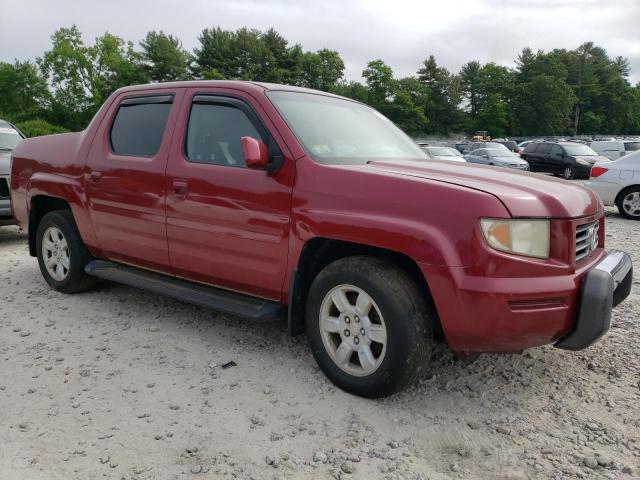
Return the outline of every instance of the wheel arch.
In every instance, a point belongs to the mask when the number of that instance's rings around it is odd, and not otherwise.
[[[619,191],[616,196],[614,202],[617,206],[618,203],[621,199],[623,195],[627,193],[630,189],[636,188],[640,189],[640,184],[632,184],[626,186]]]
[[[323,237],[315,237],[306,241],[301,251],[297,266],[292,275],[289,287],[288,302],[288,330],[291,335],[298,335],[305,332],[305,309],[308,292],[312,282],[324,267],[341,258],[358,255],[375,257],[388,259],[401,267],[416,284],[435,314],[435,332],[440,336],[442,331],[429,286],[416,261],[404,253],[380,247]]]

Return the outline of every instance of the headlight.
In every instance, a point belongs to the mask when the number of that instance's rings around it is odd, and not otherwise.
[[[577,158],[576,161],[578,164],[583,165],[589,165],[591,164],[587,161],[583,159],[579,158]]]
[[[485,219],[481,219],[481,228],[488,245],[497,250],[520,255],[541,258],[548,258],[549,254],[550,238],[550,224],[549,220],[542,219],[538,220],[523,220]]]

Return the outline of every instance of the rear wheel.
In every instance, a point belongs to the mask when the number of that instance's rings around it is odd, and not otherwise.
[[[314,356],[320,367],[330,380],[345,391],[366,397],[383,397],[394,393],[415,381],[428,362],[432,347],[432,314],[423,295],[409,276],[392,262],[372,257],[349,257],[336,261],[325,268],[314,280],[308,296],[306,317],[308,338]]]
[[[60,210],[48,213],[43,217],[38,227],[36,237],[36,247],[39,266],[42,274],[47,283],[55,289],[64,293],[74,293],[91,288],[95,283],[95,278],[88,275],[84,272],[85,265],[91,260],[91,256],[83,243],[76,226],[71,212],[67,210]]]
[[[635,186],[624,190],[618,197],[616,204],[620,214],[624,217],[630,219],[640,220],[640,186]]]

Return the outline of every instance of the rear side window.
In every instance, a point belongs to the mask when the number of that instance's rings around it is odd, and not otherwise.
[[[537,153],[544,154],[546,154],[550,152],[551,150],[551,146],[553,145],[546,143],[542,143],[538,145]]]
[[[111,127],[110,140],[112,151],[116,154],[130,156],[152,157],[159,151],[169,114],[172,106],[173,96],[169,95],[141,97],[125,99],[120,105]]]
[[[532,153],[537,151],[538,143],[532,142],[533,143],[529,143],[525,148],[525,153]]]
[[[241,147],[240,139],[244,136],[252,137],[264,141],[254,124],[243,110],[230,103],[219,103],[211,102],[194,103],[191,109],[186,137],[185,154],[187,159],[193,162],[238,167],[246,167]]]

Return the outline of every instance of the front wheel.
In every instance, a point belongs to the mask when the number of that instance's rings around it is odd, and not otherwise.
[[[394,393],[415,381],[426,366],[431,355],[433,331],[433,315],[423,295],[409,276],[392,262],[372,257],[348,257],[334,262],[321,271],[314,281],[309,292],[306,317],[308,339],[315,359],[328,378],[339,387],[351,393],[370,398],[383,397]]]
[[[74,293],[91,288],[95,283],[95,278],[88,275],[84,272],[84,267],[92,258],[81,239],[71,212],[67,210],[48,212],[41,220],[36,233],[36,245],[38,262],[42,274],[46,282],[55,289],[64,293]]]
[[[629,219],[640,220],[640,187],[637,186],[631,187],[623,191],[619,196],[616,202],[616,205],[621,216]]]
[[[575,176],[575,172],[573,167],[568,165],[566,165],[562,173],[563,178],[567,179],[568,180],[573,179]]]

